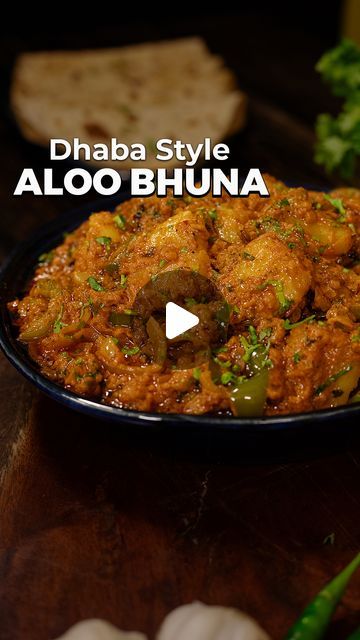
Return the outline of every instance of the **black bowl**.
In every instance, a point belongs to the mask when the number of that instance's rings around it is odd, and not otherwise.
[[[12,324],[6,303],[23,294],[41,254],[47,252],[62,241],[64,232],[71,232],[88,217],[90,213],[103,210],[111,210],[120,202],[127,198],[128,194],[101,200],[93,204],[64,214],[42,227],[30,238],[16,247],[3,266],[0,273],[0,346],[9,360],[23,375],[54,400],[83,413],[108,421],[126,424],[136,424],[159,429],[176,427],[193,431],[236,432],[240,434],[260,435],[271,432],[295,433],[306,430],[309,434],[321,430],[358,424],[360,405],[356,404],[318,411],[299,414],[249,418],[150,413],[115,408],[79,396],[44,377],[37,366],[29,357],[26,349],[17,339],[17,329]]]

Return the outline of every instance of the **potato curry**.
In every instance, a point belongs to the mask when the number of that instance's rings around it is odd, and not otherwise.
[[[271,197],[232,198],[226,194],[219,198],[133,198],[121,204],[115,211],[95,213],[53,250],[41,256],[27,295],[10,303],[9,308],[19,329],[19,337],[45,376],[76,393],[116,407],[153,412],[247,416],[296,413],[341,405],[359,400],[358,385],[360,374],[360,190],[339,189],[329,194],[289,187],[270,177],[265,177]],[[134,301],[140,289],[166,271],[199,273],[213,283],[227,302],[228,328],[225,343],[213,349],[206,361],[189,368],[176,367],[170,358],[162,321],[151,317],[142,333],[134,328]],[[196,314],[202,302],[192,295],[187,302],[189,310]]]

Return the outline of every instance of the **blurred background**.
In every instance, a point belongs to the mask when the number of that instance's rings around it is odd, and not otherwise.
[[[95,192],[82,197],[47,197],[35,198],[30,194],[15,199],[12,194],[23,167],[33,167],[37,172],[51,165],[47,150],[25,141],[19,132],[9,105],[9,87],[14,61],[19,54],[26,51],[111,47],[186,36],[199,35],[205,40],[211,52],[222,56],[226,64],[235,74],[239,88],[249,97],[246,127],[228,139],[232,153],[227,166],[239,167],[245,174],[249,167],[255,166],[293,184],[326,187],[338,182],[338,176],[329,177],[313,160],[314,126],[317,115],[325,111],[336,114],[342,101],[333,96],[313,67],[323,53],[336,45],[342,35],[347,35],[360,42],[360,3],[355,0],[330,0],[324,4],[305,0],[294,9],[293,3],[273,2],[240,3],[237,12],[226,8],[210,11],[184,2],[178,7],[171,6],[167,15],[152,8],[148,10],[128,9],[94,14],[90,8],[79,18],[65,5],[52,7],[38,15],[33,8],[8,7],[10,16],[1,23],[0,63],[1,101],[0,127],[1,157],[0,199],[3,205],[0,224],[1,250],[5,254],[14,243],[43,221],[74,206],[96,199]],[[59,181],[69,166],[64,162],[55,164]],[[18,223],[13,225],[14,214]],[[26,208],[27,216],[21,215]]]

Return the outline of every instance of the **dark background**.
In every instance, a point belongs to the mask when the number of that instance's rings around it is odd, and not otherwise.
[[[257,618],[276,640],[280,638],[305,604],[360,548],[360,451],[358,437],[341,424],[334,435],[328,430],[317,436],[316,425],[302,438],[218,440],[209,433],[192,437],[187,434],[152,433],[112,426],[70,412],[37,393],[1,356],[0,363],[0,634],[1,640],[43,640],[55,637],[80,618],[101,616],[122,627],[154,632],[164,615],[173,607],[194,600],[239,607]],[[336,182],[313,163],[313,124],[317,113],[338,108],[313,68],[321,53],[338,42],[341,2],[256,3],[257,11],[242,2],[238,11],[206,12],[185,4],[168,6],[166,17],[156,10],[110,13],[105,7],[94,15],[90,6],[80,20],[66,7],[50,6],[38,17],[32,7],[14,8],[14,17],[1,22],[0,69],[1,86],[0,157],[0,250],[2,256],[43,222],[96,197],[12,197],[12,193],[23,167],[50,167],[46,150],[34,147],[20,138],[8,108],[8,89],[12,63],[19,51],[110,46],[195,34],[203,35],[212,51],[220,53],[238,76],[239,85],[250,97],[247,129],[231,139],[231,164],[245,171],[253,165],[292,183],[329,187]],[[340,640],[360,621],[360,580],[356,577],[339,610],[329,638]],[[56,164],[58,181],[69,166]]]

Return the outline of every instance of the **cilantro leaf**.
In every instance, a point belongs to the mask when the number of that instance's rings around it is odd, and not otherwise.
[[[227,371],[227,372],[222,373],[221,378],[221,383],[224,385],[226,385],[230,383],[235,383],[237,380],[237,376],[232,373],[231,371]]]
[[[101,245],[106,246],[106,248],[109,248],[111,243],[111,238],[106,236],[100,236],[96,238],[96,242]]]
[[[333,198],[329,195],[328,194],[324,194],[324,198],[334,207],[339,214],[339,221],[343,223],[346,219],[346,211],[344,207],[343,202],[340,198]]]
[[[123,354],[128,355],[130,356],[135,355],[140,351],[140,348],[136,346],[131,348],[124,346],[121,350]]]
[[[104,288],[102,286],[94,277],[90,276],[87,280],[88,283],[93,290],[98,292],[103,291],[104,291]]]
[[[126,287],[127,277],[123,272],[120,277],[120,285],[123,289],[124,288]]]
[[[277,206],[280,208],[282,208],[290,205],[289,199],[285,198],[281,200],[277,203]]]
[[[114,222],[120,230],[125,230],[126,226],[126,218],[121,214],[117,214],[113,219]]]
[[[283,325],[285,329],[286,330],[290,330],[303,324],[312,321],[315,317],[315,315],[312,315],[298,322],[294,323],[289,323],[291,322],[287,319],[285,319]]]
[[[53,327],[53,332],[56,333],[60,333],[61,330],[64,325],[62,322],[63,311],[64,309],[64,305],[62,304],[58,315],[56,319],[55,320]]]
[[[280,314],[284,313],[289,310],[289,309],[293,303],[292,299],[286,297],[284,290],[283,283],[279,280],[267,280],[264,284],[257,287],[261,290],[265,289],[269,285],[273,286],[279,303],[279,312]]]

